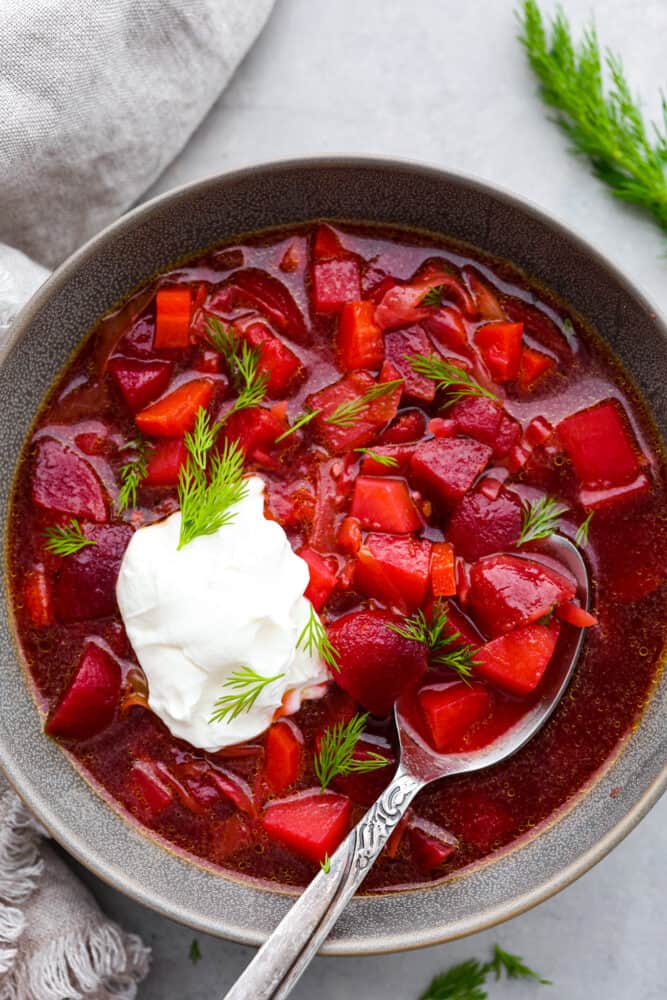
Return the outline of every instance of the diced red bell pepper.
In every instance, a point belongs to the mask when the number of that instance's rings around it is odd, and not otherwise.
[[[475,669],[476,673],[503,690],[518,696],[526,696],[536,689],[544,674],[555,649],[558,633],[558,629],[538,624],[532,624],[509,632],[480,647],[475,654]]]
[[[346,302],[355,302],[361,299],[360,269],[358,261],[354,259],[330,259],[316,262],[313,266],[313,295],[315,311],[327,314],[339,312]]]
[[[102,486],[91,466],[77,454],[56,440],[42,439],[38,443],[32,483],[32,499],[37,506],[45,510],[64,513],[101,523],[108,519],[106,497]]]
[[[517,379],[519,387],[522,391],[528,391],[548,372],[554,369],[556,365],[556,361],[544,353],[529,347],[524,347],[521,354],[521,359]]]
[[[470,605],[474,615],[486,632],[494,637],[535,621],[550,612],[552,608],[571,600],[575,595],[576,588],[570,580],[539,562],[517,556],[500,554],[483,558],[473,565],[470,575]]]
[[[426,417],[419,409],[408,409],[400,413],[381,434],[378,439],[381,444],[399,444],[419,441],[424,434],[426,429]]]
[[[461,498],[470,488],[479,474],[484,470],[492,455],[491,447],[469,438],[436,438],[418,445],[411,460],[410,473],[410,480],[415,486],[433,499],[447,505]]]
[[[315,610],[319,612],[336,586],[337,578],[336,573],[332,568],[327,559],[309,547],[304,546],[296,552],[308,565],[310,579],[304,595],[312,604]]]
[[[303,751],[303,737],[294,723],[286,719],[281,719],[270,727],[266,735],[266,755],[264,772],[267,783],[273,794],[280,794],[296,782],[301,768]]]
[[[136,414],[135,419],[138,428],[146,435],[160,437],[179,437],[192,430],[199,410],[208,406],[213,396],[214,384],[210,379],[196,379],[186,383],[147,408]]]
[[[329,638],[338,655],[339,670],[334,675],[335,683],[350,695],[368,711],[375,715],[386,716],[399,696],[408,688],[417,684],[427,668],[426,646],[413,640],[404,638],[390,630],[389,625],[399,626],[405,623],[401,616],[388,611],[360,611],[346,615],[336,620],[328,629]]]
[[[221,440],[238,441],[239,445],[246,455],[252,455],[257,451],[263,451],[272,447],[279,436],[288,428],[287,419],[274,407],[269,408],[258,406],[234,412],[228,418],[224,426]]]
[[[338,532],[338,545],[343,551],[352,555],[356,555],[362,543],[362,535],[360,523],[356,518],[350,517],[346,517],[342,522]]]
[[[263,825],[268,836],[314,863],[322,863],[327,855],[332,856],[348,832],[351,813],[351,802],[347,797],[330,792],[322,793],[318,790],[269,804],[263,813]]]
[[[491,323],[480,327],[475,334],[474,340],[491,375],[495,381],[502,382],[512,380],[517,377],[521,360],[523,324],[519,323]]]
[[[184,287],[160,289],[156,295],[156,313],[154,347],[156,350],[167,349],[181,349],[189,347],[189,337],[192,312],[191,292],[190,287]]]
[[[556,612],[559,619],[576,627],[583,628],[592,627],[598,624],[598,619],[593,615],[575,603],[570,602],[562,605],[558,608]]]
[[[483,556],[506,549],[516,543],[521,533],[523,522],[523,509],[519,497],[513,492],[502,488],[498,491],[495,499],[491,499],[480,484],[479,488],[465,495],[453,512],[447,528],[447,538],[452,542],[457,553],[465,559],[472,562]]]
[[[87,546],[63,559],[55,586],[55,606],[57,620],[66,623],[104,617],[114,614],[117,610],[115,590],[122,559],[133,532],[129,525],[115,524],[111,525],[85,525],[84,535],[96,544]]]
[[[640,472],[639,452],[625,415],[617,400],[609,399],[564,418],[557,427],[558,435],[570,458],[581,482],[588,486],[607,487],[627,484],[635,480]]]
[[[418,402],[429,403],[435,399],[436,386],[433,380],[415,372],[409,360],[417,355],[431,356],[438,353],[420,326],[412,326],[408,328],[387,333],[385,339],[385,352],[386,360],[396,372],[395,377],[403,377],[403,396]]]
[[[69,739],[85,739],[105,728],[112,720],[120,694],[121,674],[119,663],[104,649],[92,641],[85,645],[73,677],[45,724],[45,730],[48,734]]]
[[[133,794],[133,798],[137,801],[146,820],[154,819],[161,813],[173,802],[174,794],[172,789],[157,772],[153,762],[136,759],[129,770],[129,786]]]
[[[431,823],[421,820],[415,820],[411,826],[410,831],[410,844],[413,857],[418,866],[425,872],[433,871],[439,867],[455,853],[458,843],[456,839]]]
[[[491,704],[490,694],[483,684],[467,684],[462,681],[453,682],[426,687],[420,690],[418,696],[419,705],[428,731],[429,741],[438,752],[454,752],[459,749],[461,742],[469,730],[488,715]]]
[[[178,486],[181,468],[186,464],[189,454],[183,438],[166,438],[157,442],[150,454],[147,466],[147,471],[144,481],[144,485],[149,487],[166,486]]]
[[[382,534],[369,534],[358,553],[354,573],[355,586],[363,593],[405,611],[412,611],[421,606],[426,595],[430,575],[431,543],[426,539],[418,540],[411,536]]]
[[[118,386],[128,406],[135,412],[145,407],[164,392],[169,384],[173,370],[173,362],[159,359],[148,361],[119,357],[114,357],[109,361],[108,369]]]
[[[285,285],[275,277],[258,268],[248,268],[234,272],[230,280],[234,293],[234,299],[238,298],[255,306],[272,324],[280,332],[299,344],[307,343],[309,339],[308,331],[302,313]]]
[[[432,550],[431,569],[431,590],[434,597],[446,597],[455,595],[457,588],[456,582],[454,548],[449,542],[434,543]]]
[[[326,447],[332,452],[341,453],[370,443],[382,427],[396,416],[401,395],[401,385],[377,398],[357,414],[346,427],[326,422],[342,404],[362,400],[366,393],[381,383],[375,380],[366,372],[352,372],[337,382],[324,388],[306,399],[307,408],[321,411],[312,423],[317,433]]]
[[[347,252],[343,247],[336,232],[331,226],[324,224],[319,224],[316,231],[313,246],[313,255],[316,260],[324,260],[340,258],[347,256]]]
[[[267,387],[267,395],[275,399],[284,396],[293,385],[303,369],[300,359],[276,336],[262,323],[252,323],[242,331],[242,335],[252,347],[258,351],[258,372],[268,376]]]
[[[23,588],[24,605],[32,624],[37,627],[45,627],[54,623],[53,601],[50,581],[43,566],[37,566],[27,572],[24,579]]]
[[[403,479],[386,477],[359,475],[355,482],[352,503],[350,512],[352,516],[358,518],[363,529],[400,534],[420,530],[422,521],[411,497],[406,483]]]
[[[501,321],[506,318],[502,307],[496,295],[485,282],[470,266],[463,267],[463,273],[475,302],[479,316],[483,319],[489,321]]]
[[[343,305],[340,316],[338,332],[338,350],[342,367],[346,371],[361,369],[377,369],[381,366],[385,356],[384,338],[380,329],[374,321],[375,305],[368,301],[348,301]]]

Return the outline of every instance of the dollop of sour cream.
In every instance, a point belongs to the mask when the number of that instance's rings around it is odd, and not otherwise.
[[[117,599],[128,636],[148,681],[150,706],[175,736],[210,752],[254,738],[267,729],[284,698],[294,711],[303,698],[320,694],[317,687],[329,679],[328,669],[317,654],[296,646],[313,607],[303,595],[309,580],[308,564],[293,552],[282,526],[264,517],[264,483],[259,477],[251,477],[244,499],[229,510],[234,519],[211,535],[199,536],[178,550],[181,517],[178,511],[163,521],[140,528],[132,538],[123,559],[117,584]],[[281,676],[264,687],[250,709],[217,722],[210,722],[216,699],[236,692],[226,682],[245,666],[265,677]]]

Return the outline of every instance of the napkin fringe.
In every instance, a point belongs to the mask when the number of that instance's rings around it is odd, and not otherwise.
[[[83,934],[77,933],[53,940],[24,962],[19,961],[0,990],[0,1000],[26,1000],[31,997],[43,1000],[80,1000],[93,995],[101,1000],[135,1000],[138,982],[148,973],[150,953],[138,936],[124,933],[112,923],[90,924]]]
[[[12,904],[25,902],[34,891],[45,866],[39,855],[39,833],[29,813],[20,799],[13,792],[7,791],[0,801],[0,813],[4,815],[0,829],[0,907],[0,975],[7,973],[12,967],[16,959],[19,939],[25,927],[25,916],[21,909]]]

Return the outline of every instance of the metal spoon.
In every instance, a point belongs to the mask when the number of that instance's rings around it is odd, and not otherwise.
[[[558,671],[555,664],[545,675],[539,700],[515,725],[490,744],[473,752],[442,755],[434,752],[406,722],[399,698],[395,711],[401,754],[394,778],[366,815],[350,833],[332,857],[329,871],[318,874],[279,924],[223,1000],[280,1000],[288,996],[326,938],[357,888],[377,858],[417,793],[431,782],[447,776],[480,770],[498,763],[516,752],[539,731],[552,714],[562,697],[574,670],[583,644],[583,630],[563,629],[559,641]],[[541,543],[539,551],[567,568],[577,584],[577,596],[584,610],[590,607],[590,585],[586,566],[578,549],[567,539],[558,534]]]

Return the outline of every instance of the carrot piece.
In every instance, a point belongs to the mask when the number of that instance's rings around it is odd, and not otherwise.
[[[454,548],[449,542],[435,543],[432,550],[431,571],[431,584],[433,595],[437,597],[448,597],[456,594],[456,582]]]
[[[138,428],[145,434],[160,437],[180,437],[193,429],[197,414],[200,408],[207,407],[211,400],[214,388],[213,383],[207,379],[189,381],[170,394],[137,414],[135,420]]]
[[[27,572],[24,581],[24,603],[33,624],[38,627],[44,627],[54,623],[54,617],[52,597],[50,584],[43,567],[36,567]]]
[[[598,619],[593,615],[573,602],[569,602],[558,607],[556,611],[558,618],[576,627],[584,628],[594,626],[598,624]]]
[[[267,782],[273,793],[278,794],[282,793],[297,780],[302,761],[303,747],[303,738],[295,725],[288,720],[283,720],[272,725],[266,734],[266,754],[265,773]]]
[[[191,316],[192,312],[191,292],[189,288],[179,287],[160,289],[156,295],[156,320],[154,342],[154,349],[179,349],[188,347]]]
[[[551,357],[540,351],[527,347],[523,347],[521,355],[521,359],[517,379],[520,388],[525,391],[529,390],[542,376],[555,367],[556,363]]]

